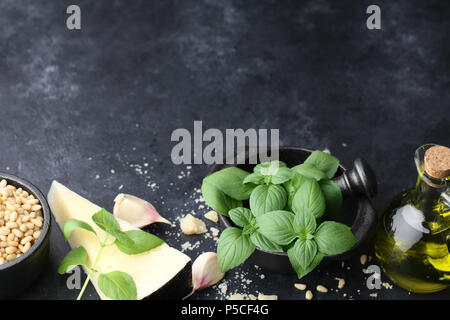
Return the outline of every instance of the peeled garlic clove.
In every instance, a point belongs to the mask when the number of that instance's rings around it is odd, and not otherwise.
[[[206,252],[197,257],[192,266],[192,274],[193,278],[194,290],[200,290],[211,286],[222,280],[225,274],[221,272],[218,261],[217,254],[214,252]]]
[[[166,223],[172,225],[172,223],[160,216],[156,209],[148,202],[132,195],[122,193],[118,195],[114,200],[115,203],[113,211],[114,216],[121,219],[126,221],[135,226],[141,228],[151,224],[155,222],[159,222]]]

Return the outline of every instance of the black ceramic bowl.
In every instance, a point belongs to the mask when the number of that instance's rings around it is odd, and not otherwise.
[[[20,187],[24,190],[33,195],[39,200],[42,207],[44,222],[40,237],[25,254],[14,260],[0,266],[0,298],[2,299],[15,297],[22,292],[34,282],[39,276],[46,265],[48,258],[50,243],[50,233],[52,225],[52,219],[50,210],[46,199],[42,193],[31,183],[23,179],[16,176],[0,172],[0,180],[5,179],[11,186]]]
[[[367,195],[363,194],[363,191],[373,197],[376,192],[376,183],[375,176],[369,166],[362,160],[358,160],[364,162],[364,166],[358,166],[348,175],[349,171],[341,165],[334,177],[340,176],[347,172],[345,179],[341,179],[338,185],[344,184],[348,184],[348,180],[353,178],[353,172],[358,173],[358,179],[364,180],[356,183],[356,188],[346,188],[344,195],[343,207],[340,214],[333,216],[333,220],[347,224],[351,229],[358,241],[353,248],[342,254],[336,255],[326,255],[320,264],[323,264],[333,260],[343,260],[348,258],[358,252],[371,236],[377,221],[377,215]],[[270,272],[289,274],[295,274],[286,253],[273,253],[257,248],[248,260],[257,265]],[[280,147],[279,152],[279,159],[291,167],[301,163],[307,158],[312,151],[308,149],[295,147]],[[234,226],[232,220],[219,214],[221,226],[225,228],[230,226]],[[209,174],[210,174],[232,165],[216,164],[211,167]],[[244,164],[236,166],[250,172],[252,172],[255,165]]]

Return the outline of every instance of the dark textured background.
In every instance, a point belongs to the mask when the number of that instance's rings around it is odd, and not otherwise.
[[[34,182],[44,193],[54,178],[109,210],[118,189],[150,200],[170,220],[193,210],[202,216],[206,209],[198,209],[195,192],[207,172],[207,166],[174,166],[170,160],[170,133],[177,128],[193,129],[193,120],[203,120],[204,128],[280,128],[281,144],[303,146],[317,149],[328,148],[349,167],[355,157],[365,157],[376,170],[380,191],[373,204],[380,210],[394,194],[414,184],[416,174],[412,159],[415,148],[424,143],[431,142],[449,145],[450,62],[449,29],[450,2],[444,1],[375,1],[382,8],[382,30],[369,31],[365,25],[368,1],[334,1],[328,0],[268,1],[173,0],[161,1],[27,1],[3,0],[0,4],[0,148],[0,168]],[[229,292],[278,294],[281,299],[303,299],[305,295],[292,287],[296,277],[268,274],[247,263],[228,274]],[[320,283],[336,288],[335,275],[347,279],[347,285],[340,293],[316,294],[316,299],[371,299],[358,258],[345,262],[350,269],[342,269],[339,262],[318,269],[301,281],[312,287]],[[56,267],[69,248],[55,224],[48,272],[21,298],[74,299],[78,293],[65,288],[66,277],[57,275]],[[149,228],[178,249],[186,241],[201,241],[201,247],[185,253],[194,258],[201,252],[215,250],[215,241],[199,236],[177,236],[177,229],[159,225]],[[449,291],[426,296],[410,294],[398,288],[390,289],[377,290],[379,299],[428,298],[449,298]],[[68,31],[65,24],[67,5],[77,3],[82,9],[82,31]],[[194,295],[193,299],[219,299],[218,288],[212,288]],[[234,278],[237,272],[254,281],[248,284]],[[90,285],[85,298],[97,299],[97,295]],[[148,172],[139,174],[139,166]],[[365,252],[372,254],[370,245]]]

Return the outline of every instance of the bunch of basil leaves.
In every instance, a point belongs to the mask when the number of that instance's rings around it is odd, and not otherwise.
[[[274,161],[256,165],[252,174],[236,167],[229,167],[216,172],[206,177],[202,184],[202,193],[206,203],[217,212],[230,218],[237,227],[229,227],[224,230],[219,238],[217,251],[220,268],[225,272],[241,264],[252,254],[256,247],[271,252],[287,252],[289,259],[299,278],[303,277],[318,265],[326,254],[340,254],[350,249],[357,241],[348,226],[332,221],[320,222],[323,214],[332,215],[340,212],[342,204],[342,194],[338,186],[331,180],[339,167],[339,160],[330,154],[316,150],[302,163],[289,169],[283,161]],[[249,208],[244,207],[244,200],[248,200]]]

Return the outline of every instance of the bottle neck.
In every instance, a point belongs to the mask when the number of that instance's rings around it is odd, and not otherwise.
[[[442,210],[443,204],[450,208],[450,193],[447,186],[440,186],[431,184],[422,174],[419,174],[417,181],[415,190],[416,192],[416,202],[415,204],[417,208],[422,210],[423,212],[433,214],[434,212]]]

